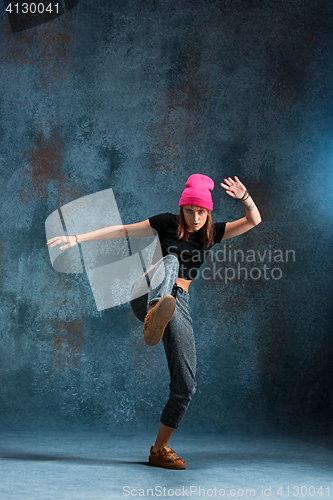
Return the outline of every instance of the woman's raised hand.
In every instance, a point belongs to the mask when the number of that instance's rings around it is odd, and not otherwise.
[[[67,249],[76,245],[77,241],[75,236],[58,236],[60,237],[55,237],[48,240],[46,244],[52,247],[59,244],[64,243],[64,245],[58,248],[61,250]]]
[[[246,191],[246,187],[241,183],[237,176],[234,176],[235,181],[230,177],[224,179],[225,184],[221,183],[220,184],[226,191],[227,194],[236,199],[241,199],[244,195]]]

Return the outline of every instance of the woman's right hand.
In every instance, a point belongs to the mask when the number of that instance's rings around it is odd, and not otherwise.
[[[58,236],[60,237],[55,237],[48,240],[46,244],[50,246],[50,248],[56,245],[63,243],[64,245],[60,247],[59,246],[59,250],[62,250],[70,248],[76,245],[77,241],[75,236]]]

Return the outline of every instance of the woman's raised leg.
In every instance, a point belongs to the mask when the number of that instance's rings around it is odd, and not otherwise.
[[[172,294],[174,285],[177,279],[179,270],[179,263],[177,258],[172,255],[168,255],[158,262],[151,271],[153,272],[150,282],[148,297],[148,311],[146,316],[143,330],[145,341],[149,346],[153,346],[159,343],[164,333],[166,327],[175,312],[176,305],[176,301]]]

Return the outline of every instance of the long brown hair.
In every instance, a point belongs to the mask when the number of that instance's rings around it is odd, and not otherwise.
[[[211,211],[203,208],[204,211],[207,215],[207,219],[205,225],[203,226],[204,230],[203,237],[203,244],[206,249],[214,243],[214,225],[212,220]],[[180,207],[179,213],[178,236],[180,240],[187,242],[189,238],[189,232],[187,228],[183,212],[183,207]]]

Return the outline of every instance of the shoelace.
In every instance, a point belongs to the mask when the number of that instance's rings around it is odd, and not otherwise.
[[[178,457],[175,451],[169,447],[168,446],[163,448],[158,452],[160,456],[164,456],[167,459],[172,461],[183,460]]]
[[[181,294],[182,293],[184,292],[183,288],[179,286],[176,284],[174,284],[173,287],[171,294],[175,299],[177,295],[178,290]]]

